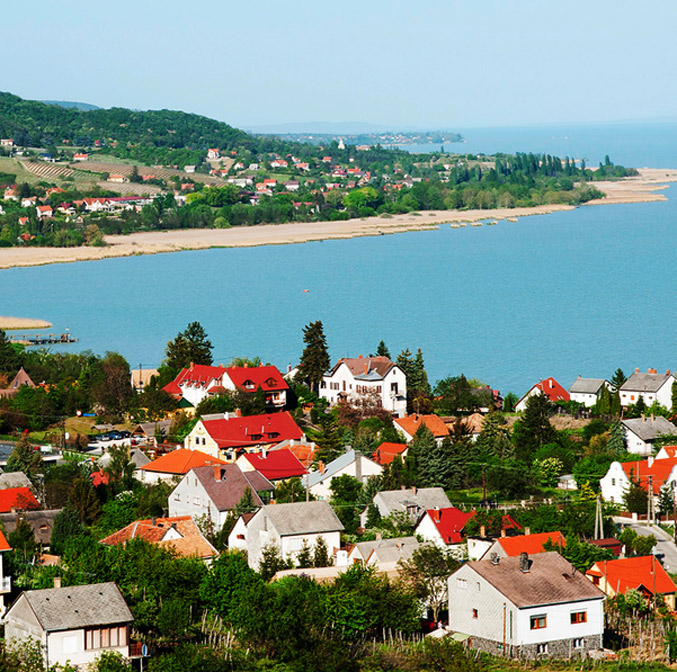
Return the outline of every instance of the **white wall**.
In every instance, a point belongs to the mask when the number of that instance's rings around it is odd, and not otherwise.
[[[193,473],[190,472],[184,476],[176,487],[169,495],[169,517],[189,515],[193,518],[209,514],[217,529],[222,526],[228,512],[217,510],[202,484]]]
[[[582,404],[587,407],[591,407],[594,406],[598,398],[596,394],[589,393],[571,392],[570,395],[570,400],[578,403]]]
[[[651,443],[645,442],[633,432],[626,428],[625,435],[627,452],[640,455],[651,455],[653,451]]]
[[[603,499],[608,502],[619,503],[623,503],[623,495],[630,483],[628,478],[623,470],[621,463],[617,462],[612,462],[606,475],[600,479],[600,486]]]

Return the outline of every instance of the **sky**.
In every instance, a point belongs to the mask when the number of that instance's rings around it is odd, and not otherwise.
[[[363,122],[390,127],[453,130],[471,127],[573,123],[677,120],[676,56],[673,35],[677,21],[677,1],[656,0],[643,3],[625,0],[426,0],[422,2],[367,0],[258,0],[254,2],[151,0],[117,0],[113,4],[86,0],[33,0],[4,6],[0,48],[4,65],[0,88],[29,99],[83,101],[103,107],[118,106],[140,109],[170,108],[199,113],[245,128],[300,122]]]

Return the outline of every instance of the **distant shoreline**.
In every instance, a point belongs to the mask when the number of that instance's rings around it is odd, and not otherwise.
[[[0,329],[8,331],[10,330],[37,329],[43,329],[50,328],[54,325],[47,321],[38,319],[4,316],[0,316]]]
[[[578,206],[552,204],[527,208],[510,208],[462,211],[425,211],[387,217],[380,216],[331,222],[295,222],[273,225],[244,226],[225,229],[189,229],[105,236],[108,247],[42,248],[0,248],[0,269],[37,266],[58,263],[63,263],[221,247],[249,247],[298,243],[390,234],[437,228],[444,224],[469,224],[490,220],[505,220],[571,210]],[[597,182],[592,184],[607,196],[589,202],[583,205],[645,203],[668,200],[661,190],[666,188],[668,182],[677,182],[677,169],[657,169],[641,168],[639,176],[611,182]]]

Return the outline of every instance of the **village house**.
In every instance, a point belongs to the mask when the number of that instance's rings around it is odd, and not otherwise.
[[[331,484],[332,480],[345,474],[357,479],[360,483],[365,484],[370,477],[377,476],[382,473],[382,467],[374,461],[352,449],[351,449],[326,465],[320,464],[318,470],[309,473],[305,480],[305,483],[312,495],[321,500],[329,500],[331,496]]]
[[[75,153],[73,156],[73,160],[79,162],[87,161],[88,159],[88,154],[86,153]]]
[[[491,558],[467,563],[451,575],[448,581],[449,599],[449,628],[465,639],[469,646],[497,655],[526,658],[587,656],[588,652],[601,648],[604,629],[603,592],[589,581],[557,552],[546,552],[531,558],[525,553],[517,557]]]
[[[406,377],[401,368],[385,357],[365,357],[361,356],[357,358],[341,358],[336,364],[322,379],[319,392],[320,396],[328,401],[332,406],[344,399],[353,400],[358,396],[373,394],[378,397],[383,408],[397,417],[403,416],[406,412]]]
[[[274,485],[260,473],[254,470],[244,471],[236,464],[197,467],[188,472],[169,495],[169,516],[192,516],[193,518],[205,516],[212,521],[216,529],[220,529],[228,516],[241,500],[247,489],[251,491],[253,503],[257,506],[267,504],[273,496]]]
[[[12,139],[0,139],[0,146],[3,147],[8,147],[10,148],[14,146],[14,143]]]
[[[553,403],[562,402],[566,402],[570,400],[569,392],[552,377],[548,377],[535,384],[517,403],[515,407],[516,411],[522,411],[526,410],[526,403],[529,398],[537,394],[543,394]]]
[[[421,426],[425,426],[432,434],[438,444],[441,444],[444,439],[449,436],[449,429],[442,419],[438,416],[434,414],[419,415],[419,413],[398,418],[394,418],[393,422],[396,429],[403,434],[408,443],[412,441],[416,433]]]
[[[217,148],[209,148],[207,154],[207,159],[210,160],[218,160],[220,157],[220,150]]]
[[[382,544],[378,544],[370,551],[365,562],[366,566],[378,567],[384,569],[389,568],[394,569],[402,562],[406,562],[411,559],[415,551],[421,547],[419,540],[415,537],[403,538],[399,537],[388,541],[392,543]]]
[[[603,499],[611,503],[622,504],[624,500],[624,495],[633,483],[637,483],[648,492],[650,487],[653,493],[656,504],[662,486],[668,486],[674,493],[677,487],[677,457],[658,459],[650,457],[648,459],[622,463],[617,461],[612,462],[605,476],[600,479],[600,488]]]
[[[425,511],[437,508],[450,508],[451,504],[442,487],[422,488],[413,487],[408,489],[403,486],[400,490],[394,490],[378,492],[373,498],[373,502],[382,518],[397,514],[405,516],[412,524],[416,524]],[[360,515],[361,525],[365,528],[367,517],[367,508]]]
[[[641,455],[652,455],[655,441],[662,436],[668,436],[677,434],[677,428],[672,423],[662,416],[658,416],[649,418],[644,417],[621,420],[625,432],[626,448],[628,452]]]
[[[22,643],[32,637],[40,643],[47,666],[70,665],[83,666],[94,663],[103,652],[116,652],[127,658],[130,652],[129,645],[130,626],[134,619],[123,597],[115,583],[102,583],[60,588],[60,577],[56,577],[55,588],[23,591],[10,607],[4,618],[6,642]]]
[[[24,208],[35,207],[36,205],[37,199],[34,195],[29,197],[23,197],[21,200],[21,207]]]
[[[10,551],[11,549],[2,531],[0,531],[0,603],[1,613],[4,613],[6,605],[5,600],[5,596],[11,592],[11,577],[6,574],[5,562],[4,555],[6,551]]]
[[[170,481],[176,477],[181,477],[188,473],[193,468],[205,466],[223,465],[227,463],[216,457],[197,450],[182,448],[170,452],[142,467],[138,471],[140,479],[143,483],[155,483],[159,481]]]
[[[372,455],[372,459],[378,464],[382,466],[389,464],[398,456],[404,462],[408,448],[407,444],[403,443],[386,442],[382,442],[374,452]]]
[[[184,172],[190,174],[195,173],[196,171],[196,166],[194,165],[185,165],[184,168]]]
[[[377,556],[372,557],[373,551],[377,549],[385,549],[398,546],[401,548],[414,549],[419,547],[419,543],[416,536],[410,536],[385,539],[379,539],[355,543],[349,549],[347,556],[347,565],[358,564],[366,565],[369,559],[372,558],[372,566],[375,562]]]
[[[108,181],[118,183],[124,183],[129,182],[129,178],[121,174],[110,174],[108,178]]]
[[[519,535],[507,537],[507,535],[497,539],[494,542],[480,559],[491,557],[493,553],[500,557],[517,557],[522,553],[528,553],[530,556],[544,552],[544,545],[548,543],[560,548],[564,548],[566,544],[566,540],[560,531]]]
[[[606,388],[610,390],[612,385],[605,379],[583,378],[579,375],[569,388],[570,400],[581,404],[587,407],[591,407],[595,405],[601,395],[602,389]]]
[[[328,503],[321,501],[266,505],[253,514],[246,527],[246,539],[249,565],[254,569],[258,569],[263,549],[272,546],[277,547],[283,560],[295,560],[304,545],[314,547],[319,537],[323,539],[331,556],[335,549],[340,548],[340,535],[344,527]]]
[[[236,460],[236,464],[245,472],[257,471],[273,484],[295,477],[300,478],[307,474],[307,470],[290,449],[264,450],[260,453],[244,453]]]
[[[54,519],[61,511],[61,509],[50,509],[48,510],[42,510],[12,511],[4,513],[0,513],[0,523],[6,534],[10,535],[16,530],[19,520],[23,520],[30,526],[36,541],[45,548],[49,548]]]
[[[133,539],[144,539],[146,542],[166,548],[183,557],[195,557],[209,563],[219,553],[203,535],[194,521],[189,515],[174,516],[148,519],[136,521],[104,538],[99,542],[105,545],[122,545]]]
[[[191,406],[196,406],[207,397],[237,390],[254,393],[261,387],[266,397],[266,404],[275,410],[285,408],[289,386],[275,366],[244,367],[230,367],[197,365],[193,364],[181,371],[175,379],[163,388],[169,394]]]
[[[315,443],[311,441],[302,441],[291,439],[280,442],[271,448],[271,450],[281,450],[286,449],[290,450],[306,469],[310,469],[315,457],[315,454],[317,447]]]
[[[53,217],[53,211],[51,207],[42,205],[40,206],[36,206],[36,214],[39,219],[46,217]]]
[[[675,611],[675,595],[677,591],[677,587],[655,556],[651,555],[595,562],[585,574],[590,580],[610,597],[625,593],[630,589],[638,590],[648,599],[653,601],[656,597],[661,596],[665,601],[666,605],[670,611]]]
[[[0,398],[6,397],[5,398],[14,396],[22,386],[35,387],[35,385],[22,366],[9,385],[8,388],[0,389]]]
[[[244,452],[256,452],[270,448],[284,440],[305,440],[305,436],[288,411],[279,413],[262,415],[240,416],[233,414],[215,414],[202,417],[187,436],[184,442],[185,447],[192,450],[197,449],[214,456],[233,462]]]
[[[158,369],[148,368],[137,368],[131,370],[131,386],[138,392],[142,392],[144,388],[148,385],[153,377],[159,375]]]
[[[668,370],[663,374],[659,374],[656,369],[648,369],[648,373],[641,373],[637,367],[634,373],[620,386],[620,403],[623,408],[636,403],[641,396],[645,405],[650,406],[656,401],[661,405],[668,409],[672,407],[672,385],[676,377]]]
[[[467,522],[475,515],[475,511],[464,512],[457,508],[451,507],[426,510],[414,530],[416,535],[440,548],[450,550],[456,554],[461,554],[465,545],[465,536],[463,531]]]

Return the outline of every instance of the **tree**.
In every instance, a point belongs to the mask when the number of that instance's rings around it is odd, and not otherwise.
[[[12,344],[5,331],[0,328],[0,372],[13,376],[19,370],[21,359],[20,354],[16,347]]]
[[[80,519],[84,524],[89,525],[93,524],[99,517],[101,513],[101,506],[91,481],[89,478],[79,478],[74,481],[70,498],[70,502],[77,512]]]
[[[69,539],[83,534],[87,534],[87,529],[82,523],[78,514],[73,505],[69,502],[57,515],[54,520],[50,541],[50,548],[53,553],[60,555],[63,551],[66,543]]]
[[[261,559],[259,565],[259,574],[264,581],[269,581],[278,571],[290,568],[290,563],[284,560],[281,555],[279,547],[273,543],[264,547],[261,552]]]
[[[29,564],[38,551],[38,545],[35,539],[33,529],[23,515],[20,515],[14,531],[8,534],[7,540],[13,552],[13,556],[18,556],[23,564]]]
[[[251,488],[247,486],[241,498],[234,509],[235,514],[238,516],[256,511],[259,507],[255,502]]]
[[[322,417],[320,421],[320,430],[308,430],[307,433],[310,439],[316,443],[318,448],[315,454],[315,460],[318,462],[322,461],[326,464],[330,462],[340,455],[343,451],[343,445],[341,432],[334,414],[330,413]]]
[[[478,451],[485,456],[493,456],[501,459],[505,459],[512,456],[513,446],[510,440],[509,431],[505,417],[500,411],[495,411],[485,416],[483,426],[477,439],[475,444]]]
[[[625,437],[625,430],[620,420],[616,420],[612,424],[609,431],[609,438],[607,442],[607,452],[614,456],[619,456],[626,452]]]
[[[326,542],[323,536],[318,536],[313,549],[313,567],[327,567],[332,564],[330,558]]]
[[[297,556],[297,566],[300,568],[309,568],[313,566],[313,561],[312,550],[307,541],[304,537],[302,547]]]
[[[632,480],[632,471],[630,475],[631,481],[623,494],[623,502],[626,510],[632,513],[644,514],[647,513],[648,505],[648,495],[646,490],[643,489],[639,483]]]
[[[166,349],[166,365],[176,371],[187,368],[192,364],[205,365],[211,365],[213,361],[212,354],[213,346],[201,324],[196,321],[189,324],[186,329],[178,334],[174,340],[168,342]]]
[[[289,503],[305,501],[307,496],[309,501],[314,501],[315,497],[306,491],[300,477],[293,477],[280,482],[277,486],[275,492],[275,501],[278,503]]]
[[[422,487],[447,487],[448,475],[448,463],[445,452],[446,447],[438,446],[436,439],[426,425],[421,423],[412,440],[407,453],[407,465],[412,469],[412,474],[416,474],[416,481]]]
[[[24,434],[15,445],[12,451],[9,455],[5,471],[10,472],[22,472],[32,480],[34,480],[38,474],[43,472],[43,463],[40,451],[35,449],[31,444],[27,434]]]
[[[330,366],[330,362],[326,340],[323,329],[323,325],[321,321],[316,321],[310,323],[303,328],[303,339],[305,346],[301,358],[299,366],[299,373],[302,379],[306,381],[312,391],[317,393],[319,388],[319,384],[323,376],[328,370]]]
[[[627,378],[621,368],[617,368],[614,373],[610,381],[612,388],[617,393],[621,386],[626,382]]]
[[[609,550],[580,540],[577,534],[566,536],[566,544],[562,547],[558,546],[548,539],[543,546],[544,550],[549,551],[557,551],[575,567],[581,572],[586,572],[595,562],[614,559],[613,553]]]
[[[673,512],[675,505],[673,490],[670,484],[664,483],[660,488],[658,500],[658,510],[660,516],[668,515]]]
[[[135,482],[134,475],[135,465],[130,459],[127,447],[123,446],[113,446],[109,449],[110,461],[103,471],[108,475],[111,486],[116,492],[123,490],[132,490]]]
[[[107,352],[101,363],[103,374],[101,380],[92,390],[92,398],[101,408],[102,415],[119,421],[124,417],[134,393],[133,389],[130,384],[130,368],[128,363],[122,355],[112,352]]]
[[[378,345],[376,351],[376,356],[385,357],[389,359],[391,358],[390,353],[384,341],[382,339]]]
[[[674,380],[671,389],[671,404],[672,408],[671,409],[673,414],[677,412],[677,380]]]
[[[553,412],[553,406],[549,399],[542,393],[532,395],[527,399],[525,411],[521,419],[516,422],[513,431],[513,441],[515,445],[515,452],[517,459],[529,462],[534,451],[546,444],[555,441],[557,434],[549,419]]]
[[[330,502],[335,511],[337,516],[344,526],[346,533],[350,534],[354,534],[360,523],[359,514],[359,502],[363,489],[362,483],[356,478],[348,474],[342,474],[341,476],[332,478],[330,486],[332,494]]]
[[[444,608],[448,601],[448,577],[461,565],[450,552],[441,549],[434,545],[422,545],[414,551],[409,560],[399,562],[402,580],[411,587],[416,596],[427,604],[432,611],[433,620],[437,622],[440,609]]]

